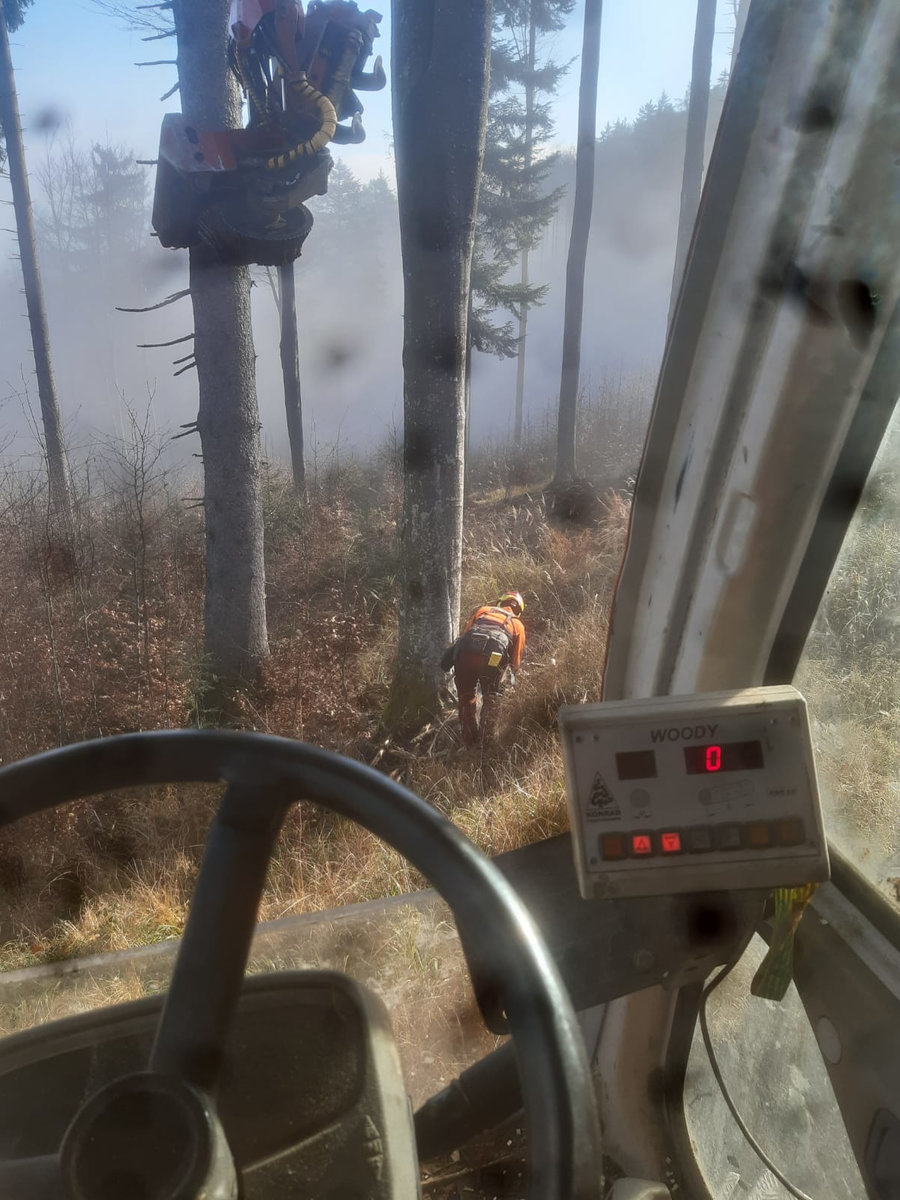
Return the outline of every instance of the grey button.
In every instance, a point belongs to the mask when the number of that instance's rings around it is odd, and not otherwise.
[[[713,849],[712,829],[708,826],[697,826],[687,829],[685,838],[689,852],[707,852]]]
[[[739,825],[735,824],[728,824],[714,827],[714,834],[715,842],[718,848],[724,850],[732,850],[741,848],[741,830]]]

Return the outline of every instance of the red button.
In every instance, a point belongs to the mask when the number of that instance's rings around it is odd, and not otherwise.
[[[624,859],[627,855],[627,848],[625,835],[618,833],[603,834],[600,840],[600,845],[601,857],[605,860],[613,860]]]
[[[679,853],[683,850],[680,833],[672,831],[673,832],[663,832],[660,836],[661,848],[663,853]]]
[[[653,848],[651,834],[633,834],[631,838],[631,851],[634,856],[648,856],[653,854]]]

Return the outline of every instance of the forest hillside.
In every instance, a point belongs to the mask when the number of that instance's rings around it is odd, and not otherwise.
[[[570,528],[550,521],[542,492],[550,445],[534,438],[529,476],[509,487],[504,455],[483,454],[473,463],[463,559],[464,612],[515,587],[526,597],[527,656],[524,670],[503,706],[498,743],[475,755],[461,748],[454,705],[409,741],[385,736],[380,725],[396,648],[396,583],[400,474],[397,447],[324,465],[312,476],[308,505],[298,507],[285,471],[271,467],[264,480],[270,655],[259,687],[236,718],[241,727],[303,740],[351,755],[394,775],[446,814],[484,849],[495,854],[562,830],[567,822],[556,723],[558,704],[598,697],[610,600],[623,549],[629,508],[627,494],[605,487],[590,521]],[[32,478],[10,471],[0,483],[0,759],[4,764],[61,744],[132,730],[182,727],[204,721],[193,691],[202,669],[203,532],[200,510],[187,499],[197,486],[183,469],[161,466],[159,439],[135,418],[125,439],[110,440],[75,481],[78,519],[74,561],[55,553],[46,535],[44,496]],[[156,788],[80,802],[15,824],[0,844],[0,969],[158,942],[181,932],[215,789]],[[280,841],[261,915],[265,919],[389,895],[423,886],[397,855],[357,826],[301,806],[291,817]],[[609,395],[586,410],[594,451],[585,457],[599,472],[638,452],[637,430],[608,423]]]

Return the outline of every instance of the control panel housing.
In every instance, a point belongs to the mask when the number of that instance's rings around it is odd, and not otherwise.
[[[579,887],[585,898],[652,895],[711,890],[792,886],[828,879],[829,867],[805,700],[793,686],[776,686],[700,695],[655,697],[560,708],[559,718]]]

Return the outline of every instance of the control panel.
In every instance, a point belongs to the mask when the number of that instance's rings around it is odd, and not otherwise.
[[[829,869],[805,700],[793,686],[776,686],[728,692],[564,706],[559,713],[568,799],[579,883],[584,898],[651,895],[710,890],[791,886],[828,879]]]

